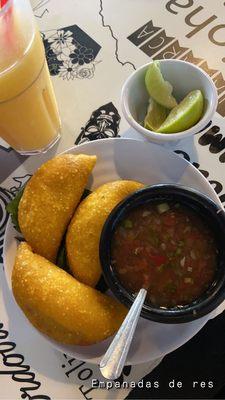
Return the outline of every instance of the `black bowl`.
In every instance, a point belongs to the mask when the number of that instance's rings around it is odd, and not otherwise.
[[[111,264],[111,242],[115,229],[120,222],[131,210],[136,208],[141,205],[157,201],[164,202],[178,202],[198,213],[204,220],[210,228],[215,237],[218,251],[217,263],[217,267],[213,281],[209,287],[198,299],[187,305],[170,308],[158,307],[145,303],[142,309],[141,316],[147,319],[159,322],[168,323],[180,323],[192,321],[209,313],[217,307],[225,298],[225,212],[221,207],[206,196],[193,189],[171,184],[160,184],[141,189],[129,196],[113,209],[106,221],[103,228],[100,241],[99,253],[104,277],[115,297],[126,306],[130,308],[135,298],[134,294],[128,292],[119,280]]]

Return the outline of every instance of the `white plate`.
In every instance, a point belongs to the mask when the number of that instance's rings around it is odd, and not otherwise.
[[[65,152],[76,154],[81,153],[97,155],[97,163],[95,167],[89,183],[89,188],[93,189],[106,182],[118,179],[131,179],[141,181],[146,184],[167,183],[175,183],[184,185],[195,188],[207,195],[216,202],[220,204],[218,197],[208,182],[198,170],[185,160],[172,152],[170,152],[157,145],[152,144],[131,139],[122,139],[104,139],[86,143],[72,148]],[[133,342],[128,356],[127,363],[132,365],[156,359],[167,354],[182,345],[197,333],[204,325],[212,315],[212,313],[193,322],[181,324],[163,324],[150,321],[141,318],[139,322]],[[111,338],[95,345],[87,346],[80,346],[62,345],[50,339],[46,336],[40,333],[41,336],[57,349],[78,359],[98,364],[111,341]],[[9,287],[11,291],[11,275],[15,257],[17,242],[15,238],[18,234],[14,229],[9,219],[6,230],[4,244],[4,263],[6,276]],[[24,316],[24,321],[32,336],[32,328],[28,320]],[[14,315],[9,315],[12,320]],[[15,314],[18,310],[15,306]]]

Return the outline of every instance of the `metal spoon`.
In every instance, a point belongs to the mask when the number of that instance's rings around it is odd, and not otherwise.
[[[105,354],[100,363],[100,370],[102,374],[105,378],[114,380],[120,376],[122,372],[127,356],[133,337],[136,327],[142,308],[147,293],[147,289],[141,288],[133,304],[128,313],[121,326]]]

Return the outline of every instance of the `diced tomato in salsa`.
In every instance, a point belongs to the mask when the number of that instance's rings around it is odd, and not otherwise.
[[[205,291],[213,281],[217,263],[217,251],[215,239],[213,233],[201,218],[192,210],[180,204],[167,203],[160,206],[156,204],[150,204],[131,211],[116,229],[112,243],[112,264],[123,285],[131,292],[136,292],[142,287],[148,289],[147,301],[156,306],[172,307],[191,303]]]

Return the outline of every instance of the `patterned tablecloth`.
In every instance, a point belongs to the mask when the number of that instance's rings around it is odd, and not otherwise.
[[[224,172],[225,154],[224,120],[225,112],[225,86],[224,21],[225,3],[220,0],[209,1],[197,0],[61,0],[32,0],[32,6],[43,37],[48,62],[59,106],[63,125],[61,142],[46,154],[32,157],[22,157],[6,144],[0,141],[0,262],[2,262],[2,249],[5,225],[8,217],[4,207],[39,165],[52,156],[74,145],[97,139],[121,136],[144,139],[129,127],[121,114],[120,101],[121,86],[130,73],[138,67],[152,59],[172,58],[186,60],[198,65],[211,76],[218,90],[219,100],[217,111],[206,133],[197,133],[194,138],[184,140],[168,147],[192,163],[209,181],[219,196],[221,202],[225,205],[225,176]],[[161,360],[133,367],[125,367],[122,375],[117,383],[118,387],[124,382],[131,382],[130,388],[98,388],[98,380],[103,381],[96,366],[69,357],[54,350],[32,329],[22,324],[13,299],[8,290],[2,265],[0,269],[0,399],[122,399],[126,397],[133,385],[154,368]]]

